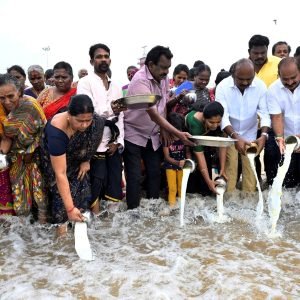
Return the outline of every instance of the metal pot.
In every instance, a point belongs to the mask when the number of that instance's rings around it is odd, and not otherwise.
[[[294,150],[294,151],[299,149],[300,147],[300,141],[299,137],[295,136],[296,135],[292,135],[285,138],[285,143],[288,144],[294,144],[294,143],[296,144]]]
[[[159,95],[151,94],[147,94],[149,95],[139,95],[129,96],[118,99],[113,102],[113,104],[119,106],[119,108],[139,109],[146,109],[156,104],[162,97]]]
[[[194,104],[192,103],[196,102],[197,98],[197,96],[195,92],[194,91],[190,91],[190,92],[186,94],[183,98],[183,102],[190,105],[190,104]]]
[[[195,170],[195,166],[196,166],[194,161],[190,159],[185,159],[185,163],[184,164],[183,169],[190,169],[190,173],[191,173]]]

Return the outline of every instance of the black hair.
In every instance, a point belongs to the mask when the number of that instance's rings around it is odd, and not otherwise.
[[[268,49],[269,43],[269,38],[265,36],[261,35],[253,35],[250,39],[248,43],[249,49],[249,50],[253,48],[253,47],[262,46],[266,46]]]
[[[110,68],[108,68],[107,73],[106,73],[109,78],[113,77],[112,76],[112,72]]]
[[[193,110],[199,112],[203,112],[203,110],[205,106],[206,105],[202,103],[204,102],[199,101],[194,102],[191,106],[191,110]]]
[[[71,116],[76,116],[80,114],[90,113],[94,113],[94,108],[93,103],[91,99],[88,95],[80,94],[78,94],[70,98],[71,99],[68,107],[68,111]]]
[[[193,67],[196,68],[203,64],[204,64],[204,62],[200,60],[196,60],[194,63]]]
[[[298,46],[295,51],[294,56],[294,57],[299,56],[300,56],[300,46]]]
[[[46,70],[44,76],[45,74],[45,79],[47,80],[52,77],[53,77],[54,74],[53,69],[48,69]]]
[[[91,61],[94,58],[95,52],[98,48],[99,50],[99,48],[104,50],[109,53],[110,56],[110,51],[109,47],[104,44],[100,43],[97,44],[93,45],[92,45],[89,50],[89,54]]]
[[[127,67],[127,73],[128,71],[128,70],[133,69],[137,69],[139,68],[133,65]]]
[[[13,76],[8,73],[4,74],[0,74],[0,86],[7,85],[7,84],[11,84],[15,86],[17,90],[21,93],[21,97],[23,94],[23,88],[21,84],[20,85],[20,81]]]
[[[172,125],[177,129],[180,131],[184,131],[185,129],[185,119],[183,115],[174,112],[170,112],[167,117],[167,119],[171,125]]]
[[[172,59],[173,55],[168,47],[159,46],[159,45],[151,49],[148,53],[145,61],[145,65],[148,66],[150,61],[157,65],[159,60],[161,56],[165,56],[168,60]]]
[[[205,71],[208,71],[211,75],[211,70],[209,66],[205,64],[201,64],[199,67],[195,68],[195,70],[194,77],[199,75],[201,73]]]
[[[10,73],[12,71],[16,71],[21,74],[24,78],[26,78],[26,74],[24,70],[21,66],[17,65],[14,65],[9,68],[7,68],[7,73]]]
[[[189,73],[189,69],[187,65],[183,64],[178,64],[174,69],[173,73],[173,77],[174,77],[182,71],[186,72],[187,76]]]
[[[58,69],[62,69],[66,70],[68,74],[72,77],[73,77],[73,71],[72,67],[69,63],[62,61],[57,63],[56,63],[53,68],[53,72],[54,71]]]
[[[229,71],[231,75],[234,74],[236,65],[236,62],[235,62],[230,66]]]
[[[203,115],[205,119],[207,119],[211,118],[215,116],[219,116],[223,117],[224,113],[224,109],[221,103],[217,102],[218,101],[214,101],[207,104],[206,104],[203,110]]]
[[[190,69],[188,75],[188,80],[193,81],[194,81],[195,74],[196,68],[194,68],[194,67]]]
[[[288,43],[284,41],[280,41],[276,43],[272,46],[272,55],[274,55],[276,50],[276,47],[282,45],[286,45],[288,49],[288,53],[292,52],[291,51],[291,49],[290,45],[286,44]]]
[[[216,86],[224,79],[232,75],[231,74],[229,71],[225,71],[223,68],[217,75],[215,81]]]

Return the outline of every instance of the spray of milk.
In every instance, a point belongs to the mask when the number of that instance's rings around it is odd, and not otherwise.
[[[191,170],[187,168],[183,168],[183,174],[181,188],[181,192],[180,209],[180,225],[181,227],[184,226],[184,210],[185,208],[186,192],[188,180]]]
[[[216,189],[217,195],[216,193],[217,207],[217,216],[213,217],[213,221],[219,223],[223,223],[231,221],[231,217],[230,219],[227,215],[224,215],[223,196],[225,192],[226,188],[226,180],[222,177],[217,177],[215,180],[216,185]]]
[[[254,175],[256,179],[256,184],[258,191],[259,196],[259,200],[256,209],[256,217],[259,218],[260,218],[263,212],[263,197],[259,181],[257,175],[255,167],[255,161],[256,153],[247,153],[247,156],[250,162],[250,165],[253,171]]]
[[[270,236],[276,236],[276,227],[279,216],[280,215],[281,207],[282,186],[284,179],[289,167],[291,159],[291,157],[296,145],[296,143],[292,143],[290,144],[286,144],[286,147],[284,155],[284,160],[283,165],[278,167],[277,175],[274,180],[270,192],[269,190],[268,199],[268,209],[271,222],[271,231]]]

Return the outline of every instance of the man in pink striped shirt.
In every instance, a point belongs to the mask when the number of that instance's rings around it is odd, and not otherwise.
[[[124,138],[125,142],[124,159],[127,182],[126,195],[128,209],[139,207],[141,187],[141,159],[145,163],[147,185],[146,186],[146,197],[155,199],[159,198],[160,182],[161,148],[160,136],[162,135],[165,143],[169,141],[172,136],[176,136],[187,144],[194,145],[187,139],[191,136],[188,133],[179,131],[166,120],[166,104],[168,100],[169,84],[168,74],[173,55],[168,48],[161,46],[156,46],[150,50],[146,58],[145,64],[135,75],[129,85],[127,96],[151,94],[156,94],[162,97],[160,101],[155,105],[148,109],[128,110],[124,112]]]

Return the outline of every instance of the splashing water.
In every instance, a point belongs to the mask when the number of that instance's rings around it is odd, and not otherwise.
[[[217,204],[217,215],[214,219],[213,217],[214,222],[220,223],[224,223],[232,221],[231,220],[231,218],[226,215],[224,215],[223,197],[224,196],[225,188],[223,187],[216,186],[216,190],[217,192],[216,196]]]
[[[184,226],[184,212],[185,208],[186,192],[188,180],[191,170],[187,168],[183,168],[183,172],[181,188],[181,192],[180,207],[180,225],[181,227]]]
[[[300,291],[299,279],[300,227],[300,199],[295,199],[296,192],[283,191],[281,224],[278,230],[284,227],[285,233],[282,239],[267,239],[265,233],[268,229],[269,219],[263,214],[260,227],[256,227],[253,221],[257,199],[253,197],[242,200],[237,192],[226,202],[225,213],[233,219],[231,223],[221,225],[211,221],[217,206],[215,197],[203,197],[198,194],[187,194],[184,217],[185,223],[184,231],[179,226],[179,210],[174,210],[169,216],[159,217],[160,205],[166,204],[165,199],[142,199],[140,208],[116,213],[104,213],[97,217],[88,232],[91,246],[95,253],[95,260],[87,262],[79,259],[74,247],[74,233],[70,230],[65,238],[55,239],[55,227],[30,224],[29,220],[16,217],[0,217],[0,300],[60,299],[96,299],[139,299],[143,300],[162,299],[233,299],[299,299]]]
[[[297,143],[292,143],[290,144],[286,144],[286,147],[284,155],[284,160],[283,165],[278,167],[277,175],[274,180],[270,191],[268,195],[268,208],[269,214],[271,221],[271,228],[270,237],[275,237],[279,235],[276,232],[276,227],[279,217],[281,209],[282,186],[284,179],[289,167],[291,161],[291,157]]]
[[[251,168],[253,171],[254,175],[256,179],[256,184],[258,191],[259,196],[259,200],[256,209],[256,218],[260,218],[262,216],[263,210],[263,197],[259,180],[258,179],[255,166],[255,161],[256,153],[247,153],[247,156],[249,160]]]

